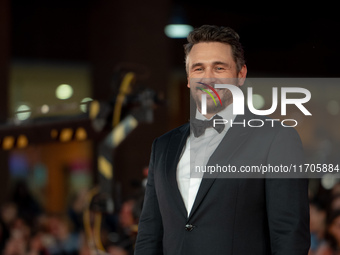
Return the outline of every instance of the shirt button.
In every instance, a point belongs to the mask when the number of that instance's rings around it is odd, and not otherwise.
[[[195,226],[191,224],[186,224],[185,229],[185,230],[189,232],[192,231]]]

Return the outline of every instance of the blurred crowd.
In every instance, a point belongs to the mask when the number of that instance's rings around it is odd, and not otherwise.
[[[31,194],[25,182],[21,181],[16,186],[10,199],[0,206],[0,253],[4,255],[93,255],[101,254],[120,255],[129,255],[133,254],[135,240],[138,228],[138,221],[142,206],[143,198],[143,191],[125,201],[112,213],[107,213],[94,210],[90,208],[88,200],[88,191],[78,192],[71,201],[65,213],[47,213]],[[340,255],[340,181],[330,190],[311,196],[310,201],[310,218],[311,246],[309,255]]]
[[[333,188],[327,192],[313,196],[310,200],[310,222],[311,240],[311,244],[310,255],[340,255],[340,183],[338,183],[333,186]]]
[[[90,210],[88,206],[88,191],[79,192],[72,200],[66,212],[60,213],[48,213],[43,210],[41,205],[36,201],[29,191],[25,182],[19,182],[16,186],[11,198],[6,202],[1,205],[0,224],[0,254],[7,255],[88,255],[96,254],[127,255],[133,254],[133,248],[137,232],[137,224],[142,202],[142,195],[132,197],[121,203],[114,213],[107,213]]]

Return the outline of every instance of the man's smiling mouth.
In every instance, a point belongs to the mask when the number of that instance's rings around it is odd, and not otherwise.
[[[205,92],[210,95],[210,97],[214,100],[215,104],[216,105],[217,105],[214,97],[212,93],[214,93],[217,97],[222,107],[222,102],[219,95],[215,89],[211,86],[205,83],[201,82],[196,82],[199,84],[204,86],[206,88],[202,88],[198,87],[196,88],[199,89]]]

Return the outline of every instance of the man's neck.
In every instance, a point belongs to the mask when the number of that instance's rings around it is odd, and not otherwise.
[[[208,113],[205,115],[203,115],[205,118],[210,119],[215,115],[217,114],[215,113]],[[200,112],[201,114],[201,111]]]

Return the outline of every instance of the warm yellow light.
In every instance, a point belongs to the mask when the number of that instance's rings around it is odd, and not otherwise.
[[[112,179],[113,175],[113,168],[111,163],[103,156],[99,156],[98,159],[98,169],[101,174],[107,179]]]
[[[59,138],[61,142],[67,142],[71,140],[72,138],[73,133],[73,129],[69,128],[63,128],[65,129],[61,130],[60,136]]]
[[[77,140],[82,141],[87,139],[87,133],[85,129],[81,127],[77,128],[76,132],[75,137]]]
[[[19,135],[17,139],[17,147],[19,148],[23,148],[27,147],[28,144],[28,140],[26,136],[24,135]]]
[[[52,129],[51,132],[51,137],[54,139],[56,139],[58,135],[58,131],[56,129]]]
[[[93,101],[92,103],[91,101],[89,115],[90,119],[95,119],[98,114],[100,110],[100,103],[97,101]]]
[[[12,149],[15,140],[13,136],[5,136],[3,139],[2,146],[4,150],[8,150]]]

